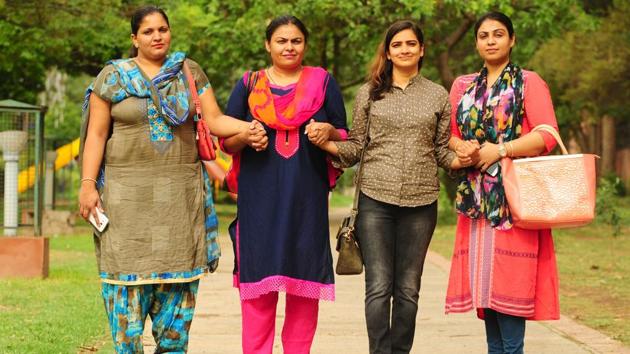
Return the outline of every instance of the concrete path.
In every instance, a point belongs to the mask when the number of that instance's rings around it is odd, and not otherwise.
[[[413,353],[451,354],[468,353],[486,353],[485,336],[483,322],[477,319],[473,313],[444,316],[443,306],[449,267],[448,261],[434,253],[429,253],[424,271]],[[223,253],[218,271],[201,280],[195,317],[191,329],[189,354],[214,353],[228,354],[241,352],[240,317],[240,307],[237,290],[232,287],[232,276],[233,254],[230,241],[225,234],[220,239]],[[317,354],[337,353],[342,354],[368,353],[368,342],[365,326],[363,301],[364,287],[363,276],[336,276],[336,302],[320,302],[319,324],[311,352]],[[560,321],[546,322],[528,322],[525,347],[526,353],[549,354],[618,353],[630,353],[627,348],[598,332],[564,318]],[[280,296],[278,307],[274,353],[282,353],[280,338],[284,316],[284,296]],[[147,322],[144,342],[146,354],[153,351],[154,343],[150,333],[151,324]],[[336,230],[336,226],[331,229],[331,235]]]

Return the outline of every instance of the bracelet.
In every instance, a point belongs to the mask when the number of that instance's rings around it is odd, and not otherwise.
[[[509,147],[509,157],[513,157],[514,155],[514,149],[511,141],[510,141],[507,143]]]
[[[81,179],[81,183],[85,182],[86,181],[91,181],[95,183],[96,184],[98,184],[97,180],[93,178],[86,177]]]

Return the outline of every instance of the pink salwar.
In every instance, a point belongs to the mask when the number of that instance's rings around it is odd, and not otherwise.
[[[273,350],[273,345],[275,333],[275,323],[278,293],[273,291],[253,299],[241,300],[242,318],[242,346],[244,354],[271,354]],[[286,294],[285,319],[281,336],[284,353],[289,354],[309,354],[316,330],[318,318],[319,300],[294,295]]]

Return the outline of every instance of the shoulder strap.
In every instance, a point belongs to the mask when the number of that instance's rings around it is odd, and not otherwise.
[[[353,204],[351,215],[354,219],[358,213],[358,199],[360,191],[360,186],[362,178],[363,170],[363,160],[366,149],[369,143],[369,132],[371,120],[370,115],[371,108],[373,102],[371,98],[368,100],[368,104],[365,109],[366,115],[366,128],[363,145],[360,155],[360,158],[355,177],[356,186],[355,189]]]
[[[184,61],[183,66],[183,70],[188,82],[188,86],[192,99],[194,103],[196,112],[196,116],[195,121],[202,119],[201,104],[198,95],[195,82],[192,74],[188,65],[186,61]]]
[[[247,83],[246,87],[247,89],[248,95],[252,92],[258,79],[259,72],[257,71],[248,71],[247,79]]]

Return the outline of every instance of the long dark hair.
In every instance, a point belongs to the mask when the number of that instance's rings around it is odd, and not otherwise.
[[[131,17],[130,23],[131,27],[131,34],[137,35],[139,29],[141,24],[145,17],[154,13],[158,13],[162,15],[162,16],[170,28],[168,17],[164,11],[160,8],[155,6],[150,5],[148,6],[144,6],[135,10]],[[136,57],[138,54],[138,50],[132,43],[130,50],[130,57]]]
[[[283,25],[287,25],[292,24],[296,26],[300,30],[304,36],[304,42],[307,43],[308,39],[309,33],[306,27],[300,19],[292,15],[283,15],[273,19],[268,25],[265,32],[267,42],[269,42],[277,28]]]
[[[370,92],[370,100],[375,101],[382,99],[384,93],[391,90],[393,82],[393,65],[391,60],[387,58],[388,49],[394,36],[403,30],[410,29],[414,32],[420,45],[424,46],[424,39],[422,30],[416,22],[408,20],[400,20],[392,24],[387,30],[384,39],[379,45],[372,63],[368,79],[371,85]],[[418,63],[418,70],[421,70],[423,58],[421,57]]]

